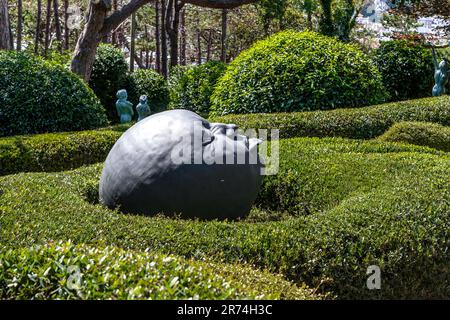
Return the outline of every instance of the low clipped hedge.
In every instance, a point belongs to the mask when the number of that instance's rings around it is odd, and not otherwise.
[[[383,141],[401,142],[424,146],[428,146],[440,150],[450,152],[450,127],[432,123],[418,122],[401,122],[393,125],[389,130],[378,138]]]
[[[278,175],[266,177],[257,203],[263,210],[287,210],[290,216],[280,220],[254,223],[246,220],[238,222],[185,220],[122,214],[86,200],[87,190],[95,190],[103,167],[99,164],[68,172],[48,173],[24,173],[0,177],[0,207],[3,213],[0,217],[0,243],[6,248],[16,248],[58,240],[72,239],[74,243],[115,245],[127,250],[144,250],[151,247],[154,252],[177,255],[198,260],[207,258],[230,263],[249,263],[272,272],[279,272],[298,283],[303,283],[322,292],[330,291],[339,298],[449,298],[448,286],[450,251],[450,222],[448,218],[450,207],[450,157],[446,153],[425,147],[376,141],[362,141],[333,138],[298,138],[280,141],[280,171]],[[371,265],[380,266],[382,275],[382,286],[380,290],[367,290],[367,268]]]
[[[34,171],[57,171],[71,169],[84,165],[103,161],[116,141],[121,135],[126,126],[122,126],[116,131],[109,129],[105,130],[87,131],[63,133],[44,134],[31,136],[19,136],[3,138],[0,139],[0,175],[10,174],[10,173]]]
[[[107,118],[103,108],[93,91],[76,75],[57,63],[49,61],[24,52],[6,51],[0,51],[0,137],[22,134],[28,134],[52,132],[85,130],[97,128],[107,125]]]
[[[276,128],[280,130],[280,137],[285,138],[305,136],[314,137],[325,137],[336,136],[355,139],[369,139],[381,135],[395,123],[403,121],[410,121],[431,122],[450,126],[450,96],[443,96],[434,98],[426,98],[378,105],[354,109],[343,109],[324,111],[267,114],[229,115],[221,117],[213,117],[209,120],[216,122],[234,123],[242,129],[269,129]]]
[[[392,103],[356,109],[344,109],[340,110],[290,113],[240,115],[232,115],[210,119],[210,121],[230,123],[235,123],[242,129],[268,129],[279,128],[281,138],[286,138],[303,136],[324,137],[337,136],[355,139],[369,139],[381,135],[394,124],[401,121],[422,121],[439,123],[443,125],[450,125],[450,97],[429,98]],[[87,164],[104,161],[111,147],[120,136],[131,125],[117,125],[93,131],[0,138],[0,175],[25,171],[55,171],[75,168]]]
[[[203,262],[188,261],[178,257],[145,252],[126,251],[115,247],[95,247],[84,245],[75,245],[69,242],[60,242],[47,245],[6,251],[0,253],[0,299],[175,299],[313,299],[319,297],[312,294],[312,290],[302,289],[285,280],[280,276],[254,270],[249,267]]]
[[[217,82],[212,98],[211,115],[283,112],[322,110],[341,108],[359,107],[384,102],[386,95],[379,71],[369,56],[353,45],[343,43],[336,39],[311,32],[305,32],[283,31],[256,43],[249,49],[241,53],[228,67],[223,77]]]

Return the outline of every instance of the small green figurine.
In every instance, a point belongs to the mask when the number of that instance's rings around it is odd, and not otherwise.
[[[139,100],[139,104],[136,107],[136,108],[138,115],[138,122],[149,116],[151,113],[151,111],[147,103],[147,96],[145,95],[141,95]]]
[[[116,103],[116,107],[120,120],[121,123],[127,123],[132,121],[132,118],[134,114],[133,109],[133,105],[131,102],[127,101],[127,92],[125,89],[121,89],[116,94],[118,99]]]
[[[432,46],[433,59],[435,71],[434,76],[435,81],[435,85],[433,86],[432,93],[433,96],[440,96],[446,93],[446,86],[448,79],[449,68],[448,67],[448,62],[445,58],[438,64],[437,56],[435,51],[433,47]]]

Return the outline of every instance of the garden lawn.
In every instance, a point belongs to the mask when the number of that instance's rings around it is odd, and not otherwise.
[[[151,217],[121,214],[95,203],[102,165],[98,164],[67,172],[45,173],[22,173],[0,177],[0,241],[3,251],[61,240],[98,247],[112,245],[123,249],[181,256],[187,259],[214,261],[228,263],[248,263],[262,269],[279,273],[299,284],[304,283],[323,292],[331,292],[341,298],[449,298],[450,184],[450,154],[429,148],[374,141],[364,141],[335,138],[295,138],[281,141],[280,174],[266,177],[255,208],[248,219],[238,222],[185,220],[163,217]],[[382,290],[371,290],[366,289],[366,270],[369,265],[379,265],[382,273]]]

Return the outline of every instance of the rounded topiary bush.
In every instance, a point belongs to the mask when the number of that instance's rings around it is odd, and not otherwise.
[[[377,65],[382,75],[383,82],[390,96],[391,101],[405,100],[430,96],[433,84],[433,75],[434,69],[431,51],[423,46],[417,45],[404,40],[383,41],[379,48],[374,51],[373,59]]]
[[[191,110],[203,116],[207,116],[209,112],[211,104],[210,99],[217,81],[225,72],[227,65],[220,61],[209,61],[202,65],[189,67],[183,72],[176,73],[176,81],[171,81],[171,108],[175,109],[177,108]]]
[[[128,65],[121,50],[109,44],[100,44],[98,48],[89,83],[90,86],[99,98],[104,107],[107,111],[108,118],[113,121],[118,122],[117,112],[116,110],[115,103],[117,99],[116,96],[117,91],[124,88],[128,69]]]
[[[332,109],[342,107],[358,107],[382,102],[385,98],[385,92],[381,79],[381,75],[369,57],[353,45],[343,43],[335,39],[310,32],[299,33],[291,31],[285,31],[258,42],[253,47],[239,55],[230,65],[225,74],[218,82],[212,97],[212,115],[235,113],[283,112],[325,109]]]
[[[169,91],[167,81],[155,71],[150,69],[140,69],[128,76],[126,87],[128,91],[129,101],[136,105],[138,104],[140,95],[147,95],[148,99],[148,104],[152,112],[158,112],[166,110],[169,102]]]
[[[106,125],[107,119],[104,111],[98,99],[90,88],[76,75],[67,70],[61,65],[41,59],[29,54],[12,52],[0,52],[0,136],[8,136],[13,135],[91,129]]]

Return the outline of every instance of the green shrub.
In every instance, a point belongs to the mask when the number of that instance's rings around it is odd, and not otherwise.
[[[425,47],[413,44],[405,40],[394,40],[392,41],[386,41],[382,42],[379,48],[374,51],[374,60],[380,70],[384,84],[389,93],[391,101],[397,101],[431,96],[431,92],[433,84],[433,76],[434,70],[432,56],[430,49]]]
[[[381,135],[395,123],[402,121],[411,121],[432,122],[450,126],[450,97],[443,96],[435,98],[426,98],[353,109],[343,109],[324,111],[289,113],[263,114],[233,115],[211,118],[210,121],[218,122],[233,123],[237,125],[242,129],[269,129],[276,128],[280,130],[280,136],[284,138],[305,136],[322,137],[338,136],[355,139],[369,139]]]
[[[400,142],[431,147],[440,150],[450,152],[450,127],[432,123],[418,122],[401,122],[393,125],[389,130],[378,138],[383,141]]]
[[[90,129],[106,125],[107,121],[104,111],[95,95],[79,77],[67,70],[59,64],[48,62],[29,54],[3,51],[0,55],[0,136],[23,134]]]
[[[193,111],[204,117],[208,116],[211,104],[210,99],[217,81],[225,72],[227,65],[220,61],[210,61],[198,66],[192,66],[181,72],[176,73],[175,78],[178,78],[171,81],[171,108],[176,109],[185,109]]]
[[[258,42],[250,49],[241,53],[230,65],[225,74],[218,82],[212,98],[212,114],[219,115],[240,113],[279,112],[302,111],[324,109],[333,109],[343,107],[359,107],[384,101],[385,95],[380,74],[370,58],[353,45],[342,43],[335,39],[310,32],[297,33],[290,31],[280,33]]]
[[[44,134],[32,136],[21,136],[2,138],[0,140],[0,175],[28,171],[56,171],[76,168],[82,165],[104,161],[107,155],[117,139],[121,136],[121,131],[103,130],[96,131],[85,131],[81,132]]]
[[[99,248],[60,242],[59,243],[16,250],[10,250],[0,253],[0,299],[7,299],[209,299],[274,299],[285,298],[296,299],[314,298],[310,291],[299,288],[278,276],[253,270],[248,267],[233,266],[201,262],[187,261],[177,257],[141,252],[126,251],[115,247]],[[266,284],[259,279],[264,277]],[[248,281],[253,279],[251,287]],[[232,271],[238,272],[230,275]]]
[[[133,103],[136,106],[139,102],[139,97],[142,95],[147,95],[148,99],[148,104],[152,112],[152,113],[166,110],[169,102],[169,91],[167,81],[155,71],[150,69],[140,69],[128,76],[126,87],[129,93],[129,101]]]
[[[128,65],[121,50],[112,45],[103,43],[98,46],[97,52],[93,66],[91,76],[89,82],[90,86],[99,98],[105,109],[110,120],[117,123],[119,119],[117,115],[115,104],[117,99],[116,94],[118,90],[123,89],[126,84],[126,78],[128,69]]]
[[[230,263],[246,262],[258,267],[281,273],[298,283],[304,283],[321,291],[331,291],[340,298],[448,298],[450,222],[448,218],[450,207],[450,157],[445,153],[433,149],[410,145],[372,141],[367,142],[332,138],[299,138],[280,141],[280,171],[278,175],[266,177],[258,204],[265,207],[271,198],[275,209],[287,208],[292,216],[286,220],[252,223],[244,220],[239,222],[185,220],[122,214],[99,205],[87,202],[84,197],[87,187],[97,184],[103,166],[95,165],[69,172],[49,173],[24,173],[0,177],[0,207],[2,211],[0,218],[0,243],[6,248],[26,247],[54,240],[71,240],[75,243],[86,243],[90,245],[113,245],[130,250],[144,250],[150,247],[154,253],[174,254],[198,260],[207,258]],[[382,273],[382,290],[367,290],[367,267],[371,265],[379,265]]]

